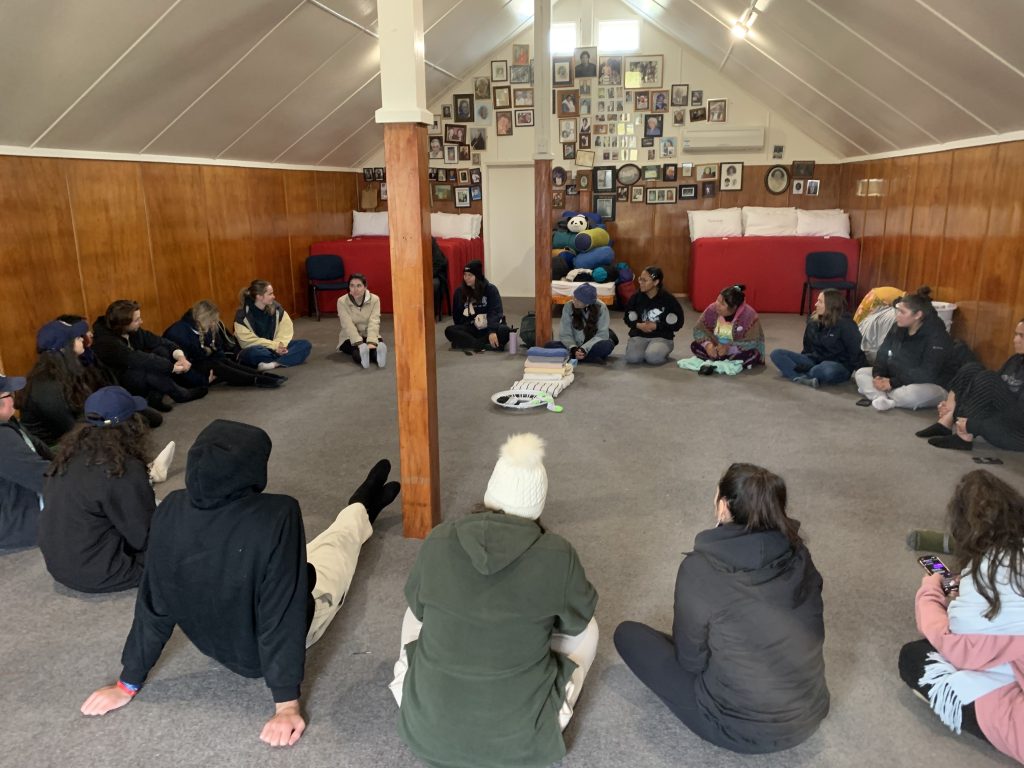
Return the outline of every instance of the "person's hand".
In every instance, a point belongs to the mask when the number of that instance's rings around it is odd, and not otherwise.
[[[887,392],[891,391],[892,387],[890,379],[887,377],[873,377],[873,385],[876,390],[883,392]]]
[[[292,746],[298,741],[305,729],[306,724],[301,715],[298,700],[276,704],[276,713],[264,726],[260,735],[260,740],[273,747]]]
[[[939,572],[926,574],[922,579],[921,586],[941,592],[943,591],[943,580],[946,578]],[[959,576],[954,576],[955,584],[952,588],[949,594],[944,594],[947,604],[952,599],[958,596]]]
[[[368,342],[367,343],[368,349],[372,350],[376,349],[377,345],[376,343]]]
[[[216,377],[214,371],[211,369],[209,373],[208,381],[211,385],[213,383]]]
[[[637,327],[643,332],[649,333],[655,331],[657,327],[656,323],[652,321],[645,322],[637,323]]]
[[[953,412],[953,406],[946,400],[941,401],[937,407],[938,415],[939,419],[944,418],[949,415]]]
[[[968,429],[968,419],[965,417],[956,418],[955,426],[956,435],[961,439],[968,442],[973,441],[973,434],[970,433]]]
[[[283,355],[287,354],[288,350],[288,346],[282,343],[278,343],[276,350],[277,355]]]
[[[702,345],[705,351],[710,358],[717,358],[717,347],[711,340],[705,340]]]
[[[132,700],[132,696],[126,693],[115,684],[103,687],[92,693],[80,707],[81,714],[89,716],[102,716],[109,712],[120,708],[126,705]]]
[[[491,347],[495,349],[499,348],[499,341],[498,336],[496,332],[491,332],[488,337],[489,342]]]
[[[190,371],[191,365],[186,359],[180,359],[174,363],[172,370],[172,374],[179,374],[184,373]]]
[[[584,360],[586,356],[586,351],[581,348],[576,348],[574,355],[577,360]]]
[[[717,347],[717,353],[719,357],[723,358],[728,356],[729,352],[729,346],[725,344],[719,344]]]

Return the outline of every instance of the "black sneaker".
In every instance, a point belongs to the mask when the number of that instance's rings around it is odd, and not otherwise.
[[[711,364],[705,364],[700,367],[697,374],[704,376],[710,376],[715,374],[716,370],[715,366]]]

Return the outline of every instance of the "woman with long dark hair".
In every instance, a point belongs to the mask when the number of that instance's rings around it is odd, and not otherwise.
[[[1024,318],[1016,326],[1013,337],[1014,352],[997,372],[986,370],[980,363],[972,362],[962,366],[950,382],[950,391],[945,400],[938,405],[938,421],[915,435],[926,438],[932,446],[949,449],[972,450],[977,435],[996,447],[1008,450],[1024,451]]]
[[[472,350],[503,349],[509,340],[510,330],[505,321],[500,293],[497,287],[485,278],[482,263],[478,260],[471,260],[464,268],[463,283],[456,291],[452,301],[453,324],[445,328],[445,334],[454,349]]]
[[[804,331],[802,352],[780,349],[773,350],[770,357],[782,376],[793,381],[816,388],[820,385],[838,384],[847,381],[856,369],[866,363],[861,347],[861,334],[856,324],[847,312],[843,293],[835,289],[826,289],[820,293]]]
[[[348,293],[340,297],[337,302],[337,312],[340,324],[339,351],[349,355],[358,364],[367,369],[372,361],[382,368],[386,366],[387,348],[380,335],[380,298],[369,291],[366,277],[358,272],[349,276]]]
[[[808,739],[829,711],[829,694],[824,676],[822,580],[799,533],[799,523],[786,515],[787,493],[784,479],[759,466],[738,463],[731,465],[719,481],[714,501],[716,526],[698,534],[677,575],[673,626],[671,636],[641,623],[624,621],[616,630],[614,640],[621,657],[643,684],[650,688],[690,730],[711,743],[741,753],[765,753],[788,749]]]
[[[282,306],[277,302],[273,287],[269,282],[257,279],[239,293],[239,306],[234,319],[235,336],[242,348],[239,360],[242,364],[255,368],[262,373],[280,366],[287,367],[299,365],[305,362],[312,350],[312,345],[308,340],[295,339],[292,320]]]
[[[924,695],[943,723],[959,734],[965,731],[987,741],[1019,762],[1024,762],[1024,602],[1024,496],[987,470],[974,470],[961,478],[948,507],[949,530],[960,567],[960,579],[946,595],[941,574],[926,574],[915,598],[917,627],[925,639],[905,644],[899,656],[900,677],[913,689]]]
[[[725,361],[739,361],[745,370],[757,365],[762,365],[765,353],[764,334],[756,310],[746,302],[745,285],[737,284],[724,288],[715,301],[705,309],[699,321],[694,327],[694,340],[690,346],[694,356],[709,363],[700,368],[699,372],[706,375],[717,372],[712,362]]]
[[[43,505],[39,528],[39,545],[49,572],[60,584],[84,592],[112,592],[136,587],[141,578],[151,518],[157,504],[146,468],[151,459],[147,441],[149,429],[139,413],[146,408],[146,401],[119,387],[105,387],[90,395],[84,403],[86,423],[63,440],[48,472],[43,491]]]
[[[574,291],[571,301],[563,307],[560,323],[558,340],[550,342],[545,346],[568,349],[571,357],[585,363],[604,362],[612,352],[617,342],[609,328],[610,314],[606,305],[598,300],[596,288],[588,283],[581,283]]]
[[[425,540],[404,588],[408,606],[402,628],[402,647],[391,688],[401,709],[398,731],[414,753],[429,765],[489,767],[550,765],[566,754],[561,732],[568,723],[597,650],[598,630],[594,615],[597,597],[571,544],[539,524],[547,493],[543,440],[531,433],[508,438],[488,483],[483,503],[471,514],[440,524]]]
[[[930,287],[925,286],[897,300],[895,323],[878,350],[873,367],[860,367],[854,375],[858,390],[863,397],[857,405],[871,406],[881,412],[897,407],[915,410],[922,407],[935,406],[947,397],[945,388],[954,373],[946,369],[952,347],[952,340],[932,304]]]
[[[223,382],[233,386],[253,386],[271,388],[280,386],[287,378],[267,371],[261,372],[237,361],[241,349],[237,342],[229,335],[221,319],[218,306],[209,300],[199,300],[178,321],[167,328],[163,335],[183,350],[192,367],[182,378],[188,386],[203,386]]]
[[[684,323],[683,309],[674,296],[663,287],[664,275],[662,268],[652,265],[643,269],[637,279],[639,289],[628,301],[624,315],[624,320],[629,330],[625,353],[626,362],[632,364],[644,363],[658,366],[666,362],[674,348],[674,336]]]

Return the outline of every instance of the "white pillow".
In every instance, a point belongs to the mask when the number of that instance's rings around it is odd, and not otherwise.
[[[478,214],[461,214],[431,213],[431,232],[434,237],[443,238],[449,238],[472,239],[480,236],[482,225],[482,216]]]
[[[706,237],[721,237],[742,236],[741,211],[739,207],[701,211],[688,211],[689,227],[691,241]]]
[[[839,208],[829,210],[798,210],[796,234],[800,236],[834,236],[850,238],[850,226],[848,214]]]
[[[353,211],[353,220],[352,237],[365,236],[389,236],[388,216],[386,212],[365,212]]]
[[[791,236],[796,234],[797,224],[797,210],[792,207],[761,207],[747,206],[742,209],[743,231],[745,236]]]

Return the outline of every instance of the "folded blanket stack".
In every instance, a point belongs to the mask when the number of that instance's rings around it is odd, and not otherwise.
[[[574,366],[570,363],[568,351],[564,349],[551,349],[540,347],[531,347],[528,351],[523,377],[512,385],[512,389],[524,389],[547,392],[556,398],[574,379]]]

